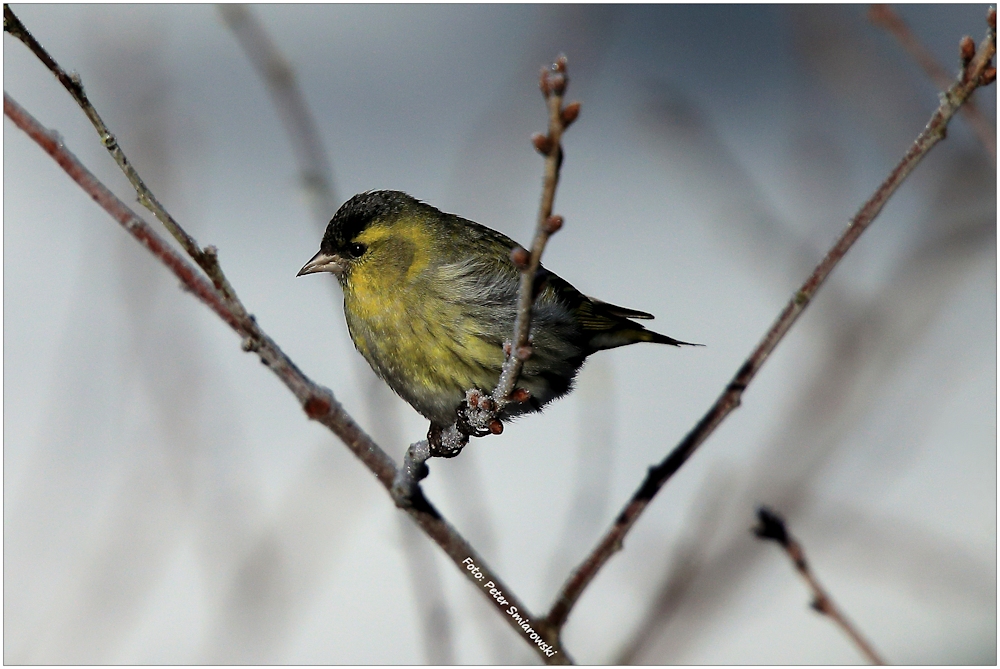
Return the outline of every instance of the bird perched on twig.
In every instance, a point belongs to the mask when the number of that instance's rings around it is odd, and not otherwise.
[[[385,190],[357,194],[340,207],[327,227],[318,252],[297,274],[331,272],[343,287],[345,317],[354,344],[380,378],[436,427],[442,428],[453,424],[469,389],[489,392],[497,383],[505,357],[504,344],[512,338],[520,275],[510,256],[517,244],[505,235],[467,219],[445,213],[402,192]],[[515,388],[528,391],[526,401],[507,404],[498,417],[502,420],[541,409],[546,403],[571,391],[574,378],[587,356],[597,351],[640,342],[653,342],[677,346],[689,344],[651,331],[629,319],[653,319],[648,313],[616,306],[585,296],[557,275],[542,269],[536,280],[536,296],[530,322],[531,355],[525,363]]]

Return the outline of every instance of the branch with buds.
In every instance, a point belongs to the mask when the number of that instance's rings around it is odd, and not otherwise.
[[[561,141],[563,133],[579,116],[581,103],[577,101],[562,105],[568,81],[566,56],[560,55],[552,65],[541,70],[539,85],[548,107],[549,125],[547,134],[536,133],[532,138],[532,144],[545,158],[543,187],[535,234],[530,252],[519,245],[511,251],[511,261],[520,272],[520,280],[513,336],[503,347],[505,359],[497,386],[490,394],[475,388],[467,390],[465,401],[457,408],[457,422],[445,428],[431,424],[426,440],[411,444],[404,456],[404,462],[394,481],[392,493],[397,505],[406,508],[419,498],[419,482],[429,474],[425,461],[431,457],[456,457],[467,444],[470,438],[502,433],[503,425],[499,419],[500,413],[508,404],[526,402],[531,398],[528,390],[514,387],[524,364],[532,355],[530,328],[532,306],[542,285],[541,256],[550,237],[563,227],[564,218],[552,213],[563,155]]]
[[[927,75],[940,90],[945,90],[952,84],[953,75],[937,61],[931,53],[917,38],[906,23],[890,5],[880,4],[872,4],[868,13],[869,20],[894,35],[901,45],[921,67]],[[966,103],[962,111],[970,125],[995,163],[996,159],[996,133],[992,123],[987,120],[971,98]],[[959,42],[959,53],[962,70],[967,69],[976,53],[976,44],[970,36],[965,36]],[[989,84],[995,76],[995,67],[991,72],[984,72],[983,85]]]
[[[542,284],[541,256],[550,237],[563,227],[564,217],[552,213],[563,156],[561,141],[563,133],[579,116],[582,103],[575,101],[563,106],[564,95],[568,84],[567,59],[561,54],[554,63],[540,72],[539,87],[547,103],[549,121],[547,134],[537,133],[531,137],[535,149],[545,157],[543,188],[534,237],[530,251],[518,245],[511,252],[511,261],[520,272],[517,308],[512,339],[504,344],[505,361],[496,387],[489,395],[478,389],[467,390],[466,400],[459,409],[459,421],[443,432],[437,444],[431,434],[431,455],[453,457],[468,443],[468,437],[502,433],[503,426],[497,416],[508,404],[525,402],[531,397],[527,390],[515,387],[524,364],[532,355],[532,344],[530,336],[531,313],[534,301]]]
[[[30,35],[5,4],[5,30],[24,42],[56,75],[92,121],[101,140],[136,189],[141,203],[151,209],[204,271],[205,276],[87,171],[53,132],[47,130],[5,93],[4,114],[44,149],[103,208],[242,338],[245,350],[254,352],[295,395],[308,417],[323,424],[340,437],[422,529],[481,591],[480,578],[489,579],[522,614],[531,619],[535,636],[550,644],[551,656],[498,606],[504,620],[532,645],[542,660],[550,663],[570,661],[558,638],[574,607],[602,567],[622,546],[624,539],[656,494],[742,401],[743,393],[833,270],[918,162],[944,137],[950,119],[976,89],[995,80],[995,10],[989,10],[987,37],[976,50],[967,39],[960,44],[962,75],[943,95],[940,106],[896,167],[872,195],[788,304],[706,414],[661,462],[654,465],[600,542],[567,580],[546,617],[540,619],[528,613],[522,603],[485,565],[481,557],[423,496],[416,482],[426,475],[426,459],[432,455],[455,455],[468,441],[469,436],[501,432],[500,411],[510,403],[531,400],[526,391],[515,387],[525,361],[531,358],[530,317],[538,285],[541,255],[549,238],[564,224],[552,211],[562,157],[561,135],[579,113],[579,103],[561,105],[567,82],[564,57],[542,73],[541,88],[549,109],[549,133],[533,137],[533,144],[545,157],[545,179],[536,232],[530,251],[519,247],[512,252],[512,260],[521,272],[514,335],[505,348],[505,361],[498,386],[490,393],[477,389],[470,390],[459,422],[443,430],[430,430],[429,439],[411,447],[401,474],[389,456],[353,421],[330,390],[308,379],[246,311],[222,274],[213,247],[202,248],[175,223],[142,183],[84,93],[79,77],[64,72]]]

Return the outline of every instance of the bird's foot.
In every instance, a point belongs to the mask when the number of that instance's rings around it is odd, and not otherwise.
[[[454,427],[459,431],[469,436],[480,437],[492,434],[500,434],[503,430],[503,425],[498,417],[501,407],[493,397],[477,389],[467,390],[465,401],[458,407],[457,414],[458,419]]]
[[[442,428],[432,423],[428,432],[427,439],[429,446],[430,457],[440,457],[449,458],[457,456],[468,443],[470,435],[468,431],[464,431],[458,422],[446,428]]]

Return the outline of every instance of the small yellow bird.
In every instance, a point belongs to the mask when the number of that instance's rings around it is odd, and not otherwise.
[[[517,244],[505,235],[472,221],[443,212],[404,193],[384,190],[356,194],[337,211],[325,231],[319,251],[297,274],[332,272],[343,287],[346,322],[355,346],[379,377],[435,426],[442,429],[454,423],[467,390],[477,389],[489,394],[497,384],[505,357],[503,345],[512,338],[520,275],[510,256]],[[691,345],[648,330],[629,319],[653,319],[648,313],[615,306],[586,296],[555,274],[542,270],[536,283],[540,283],[532,312],[530,328],[532,351],[515,386],[529,392],[527,400],[508,404],[498,417],[502,420],[541,409],[546,403],[571,391],[574,378],[587,356],[597,351],[640,342]]]

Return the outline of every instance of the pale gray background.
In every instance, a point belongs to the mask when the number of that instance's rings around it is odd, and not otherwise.
[[[293,64],[332,158],[339,201],[363,189],[396,188],[527,241],[537,206],[542,165],[527,138],[545,126],[536,70],[561,50],[570,56],[571,98],[583,100],[583,113],[566,138],[566,163],[555,209],[568,221],[547,252],[547,265],[589,294],[657,314],[656,329],[706,348],[631,347],[597,355],[583,371],[576,394],[433,467],[426,492],[539,615],[642,478],[708,407],[806,273],[922,128],[937,102],[935,89],[893,39],[865,21],[865,7],[376,6],[260,6],[253,9]],[[291,396],[221,323],[99,209],[10,122],[4,122],[4,658],[6,663],[308,663],[535,662],[534,655],[436,548],[412,532],[372,477],[323,427],[307,421]],[[582,663],[853,663],[862,658],[835,627],[808,608],[808,593],[777,547],[756,542],[748,530],[759,502],[785,513],[824,585],[891,663],[996,663],[996,171],[963,120],[955,120],[948,137],[890,203],[747,393],[742,406],[668,485],[575,610],[564,635],[567,647]],[[328,386],[395,458],[426,429],[418,415],[379,387],[347,339],[338,290],[330,277],[294,277],[318,246],[287,139],[257,76],[212,6],[14,5],[24,22],[67,68],[75,70],[153,191],[202,244],[215,243],[231,280],[260,323],[312,377]],[[72,101],[22,45],[4,36],[4,86],[127,200],[135,198]],[[982,38],[985,5],[901,7],[917,34],[951,71],[962,34]],[[976,95],[989,120],[995,119],[996,85]]]

